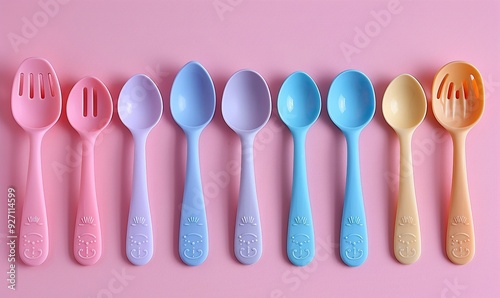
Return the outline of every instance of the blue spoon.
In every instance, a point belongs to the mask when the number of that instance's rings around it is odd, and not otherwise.
[[[170,105],[173,118],[186,134],[187,142],[187,167],[182,206],[179,239],[179,254],[184,264],[196,266],[204,262],[208,254],[208,236],[207,221],[201,180],[199,158],[199,138],[202,131],[212,119],[215,111],[216,99],[214,86],[210,76],[203,66],[197,62],[192,61],[186,64],[179,72],[173,82]]]
[[[359,136],[362,130],[373,118],[376,103],[374,89],[368,77],[359,71],[353,70],[348,70],[339,74],[332,83],[328,94],[327,107],[330,118],[343,133],[346,139],[348,152],[346,185],[340,235],[340,252],[343,262],[350,266],[359,266],[366,260],[368,251],[367,232],[359,165]]]
[[[305,152],[305,145],[306,135],[309,129],[316,121],[321,111],[321,99],[319,91],[315,83],[310,76],[303,72],[295,72],[286,79],[281,88],[278,97],[277,105],[279,114],[282,120],[288,127],[292,134],[294,142],[294,164],[292,193],[288,223],[287,254],[291,263],[298,266],[304,266],[310,263],[314,257],[315,248],[314,239],[314,233],[307,179]]]

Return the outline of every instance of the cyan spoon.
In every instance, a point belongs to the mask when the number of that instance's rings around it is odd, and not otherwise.
[[[303,266],[309,264],[314,257],[315,248],[313,222],[308,189],[305,152],[305,142],[307,133],[309,129],[316,121],[321,111],[321,99],[319,91],[313,79],[304,72],[295,72],[286,79],[281,88],[278,97],[277,105],[279,114],[284,123],[288,126],[292,134],[294,143],[294,162],[292,194],[289,214],[287,244],[287,254],[291,263],[298,266]]]
[[[199,139],[202,131],[212,119],[215,111],[216,99],[214,86],[210,76],[203,66],[197,62],[192,61],[186,64],[179,72],[174,80],[171,92],[170,107],[173,118],[186,134],[187,142],[187,166],[180,222],[179,245],[179,254],[183,262],[189,265],[199,265],[204,262],[208,254],[208,234],[207,221],[201,180],[199,158]]]
[[[226,84],[222,100],[222,114],[225,121],[240,137],[242,144],[242,155],[240,189],[237,212],[234,247],[236,257],[242,264],[253,264],[260,259],[262,252],[262,237],[260,219],[255,182],[253,154],[253,145],[256,134],[269,120],[271,112],[271,96],[265,80],[257,73],[251,70],[241,70],[233,75]]]
[[[376,103],[374,89],[368,77],[359,71],[353,70],[348,70],[339,74],[332,83],[329,92],[327,102],[327,108],[330,118],[345,136],[347,144],[347,166],[346,185],[341,226],[340,252],[343,262],[350,266],[359,266],[366,260],[368,251],[367,231],[359,165],[359,136],[362,130],[373,118]]]
[[[163,109],[163,104],[161,95],[157,87],[150,78],[142,74],[138,74],[129,79],[123,87],[119,95],[118,102],[118,113],[121,120],[124,124],[131,132],[135,141],[134,150],[134,159],[132,193],[127,226],[126,253],[130,262],[135,265],[144,265],[149,262],[153,254],[153,235],[147,185],[146,168],[146,143],[147,137],[152,128],[158,123],[162,115]]]

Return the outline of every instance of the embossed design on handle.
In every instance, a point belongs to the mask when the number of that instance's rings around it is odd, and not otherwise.
[[[239,225],[242,226],[247,225],[245,224],[256,226],[255,219],[253,216],[243,216],[241,219],[241,221]]]
[[[28,216],[27,218],[27,222],[23,223],[27,226],[31,226],[29,225],[35,224],[41,226],[44,224],[38,221],[41,219],[37,216]]]
[[[203,247],[204,247],[203,242],[204,241],[203,236],[197,233],[187,233],[189,234],[183,236],[184,241],[184,245],[186,248],[183,252],[183,254],[186,258],[191,259],[197,259],[203,256],[204,252]]]
[[[147,227],[149,225],[146,222],[146,221],[145,217],[141,217],[137,216],[135,217],[134,217],[132,221],[131,226],[135,226],[133,227],[140,225]]]
[[[363,226],[362,221],[361,223],[361,218],[359,216],[353,217],[355,216],[351,216],[347,218],[347,222],[345,224],[346,226],[350,226],[354,225]]]
[[[302,233],[291,236],[291,242],[293,246],[292,249],[292,256],[296,259],[300,260],[308,258],[310,256],[311,252],[307,245],[311,242],[311,238],[307,235]]]
[[[307,218],[304,216],[298,216],[294,218],[293,221],[292,225],[296,226],[301,225],[309,226],[309,224]]]
[[[471,240],[469,235],[465,233],[458,233],[451,236],[451,241],[452,248],[451,252],[455,257],[460,259],[465,258],[469,256],[471,251],[470,249],[466,247]],[[457,247],[453,247],[454,245],[459,246]]]
[[[199,226],[203,226],[203,225],[200,221],[199,217],[193,216],[189,216],[184,224],[186,226],[195,225]]]
[[[86,247],[80,248],[78,250],[78,256],[79,256],[84,259],[90,259],[96,256],[97,252],[97,251],[94,247],[97,243],[97,237],[94,235],[90,233],[85,233],[77,236],[78,242],[78,246],[84,245]]]
[[[409,215],[399,216],[399,221],[396,221],[395,232],[395,242],[394,246],[396,258],[400,262],[404,264],[411,264],[415,262],[419,258],[421,249],[418,218],[414,218],[413,216]],[[410,210],[407,205],[404,206],[399,206],[399,212],[403,210],[416,212],[416,208],[411,209]],[[401,204],[408,203],[410,202],[401,202]]]
[[[401,257],[406,258],[412,258],[416,256],[417,252],[416,248],[412,246],[416,243],[417,243],[418,239],[416,235],[412,233],[404,233],[399,235],[398,236],[398,242],[400,243],[398,251],[398,253]]]
[[[450,224],[455,226],[461,224],[468,226],[470,224],[465,216],[455,216]]]
[[[412,216],[404,216],[400,218],[399,225],[402,226],[403,226],[407,224],[415,226],[416,224]]]
[[[149,243],[149,238],[147,235],[143,234],[135,234],[130,236],[130,249],[131,247],[130,253],[131,257],[135,258],[136,259],[141,259],[146,258],[149,254],[149,252],[147,248],[147,244],[145,249],[144,247],[142,246],[148,243]]]
[[[87,225],[92,226],[96,226],[96,224],[94,222],[94,218],[91,216],[84,216],[80,218],[80,221],[79,226],[83,226]]]
[[[24,246],[31,246],[24,249],[23,254],[25,257],[31,260],[40,258],[43,254],[42,244],[44,240],[44,238],[41,234],[37,233],[28,233],[24,235],[23,236],[24,242]]]
[[[253,233],[243,233],[238,236],[238,240],[240,245],[242,246],[239,251],[240,256],[244,258],[251,258],[256,256],[258,252],[258,248],[257,243],[259,240],[257,235]]]
[[[307,265],[311,260],[314,254],[314,237],[312,227],[309,221],[307,216],[298,215],[294,217],[289,219],[289,228],[288,233],[289,237],[287,245],[287,253],[289,258],[294,265],[301,266]]]
[[[470,249],[471,241],[471,237],[468,233],[462,232],[457,232],[457,233],[450,235],[451,247],[451,254],[455,257],[459,259],[463,259],[468,257],[471,253],[471,247]],[[457,226],[461,225],[466,226],[470,226],[466,216],[454,216],[450,224],[453,226]]]
[[[42,234],[35,232],[30,232],[23,235],[24,246],[26,247],[23,252],[23,254],[26,258],[31,260],[40,258],[43,254],[43,249],[44,245],[43,244],[44,238]],[[27,216],[24,225],[27,226],[41,226],[45,225],[40,221],[40,216],[32,215],[34,216]]]
[[[348,245],[344,252],[345,255],[347,259],[354,260],[360,259],[362,258],[364,254],[364,250],[358,246],[356,245],[364,243],[364,240],[362,236],[358,234],[350,234],[346,236],[345,235],[344,240]]]

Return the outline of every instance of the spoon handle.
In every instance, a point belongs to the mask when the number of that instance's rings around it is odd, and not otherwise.
[[[102,252],[102,244],[100,220],[96,194],[94,168],[94,141],[88,139],[82,138],[83,149],[82,150],[82,167],[80,191],[75,227],[74,242],[74,255],[76,260],[83,265],[90,265],[94,264],[100,259]]]
[[[411,133],[400,134],[400,157],[399,194],[396,213],[394,239],[394,253],[397,260],[404,264],[410,264],[415,262],[419,259],[421,252],[421,238],[419,220],[416,197],[415,193],[411,149]]]
[[[340,244],[340,250],[341,258],[346,265],[351,266],[359,266],[366,260],[368,251],[367,232],[366,222],[361,182],[359,158],[359,132],[346,133],[347,149],[347,166],[346,185],[340,235],[341,235]]]
[[[42,264],[46,259],[48,255],[49,245],[49,239],[47,217],[42,177],[41,156],[41,148],[43,133],[32,133],[30,136],[30,153],[28,171],[28,177],[24,203],[22,211],[20,231],[20,237],[23,244],[20,248],[20,257],[25,264],[33,266]]]
[[[147,133],[136,133],[134,136],[135,141],[134,156],[133,181],[128,221],[127,226],[126,253],[130,262],[135,265],[144,265],[149,262],[153,254],[153,235],[147,185],[146,160],[145,147],[146,143]]]
[[[298,266],[304,266],[310,263],[314,257],[315,248],[313,222],[308,189],[305,153],[305,141],[306,131],[301,131],[293,134],[294,140],[294,162],[293,179],[292,194],[289,215],[288,225],[287,252],[288,257],[291,263]]]
[[[446,249],[448,257],[454,264],[465,264],[472,260],[475,252],[475,241],[472,215],[466,171],[465,143],[466,133],[457,133],[452,134],[454,151],[453,158],[453,170],[451,198],[448,219],[446,245]]]
[[[240,185],[240,189],[235,230],[234,249],[236,258],[243,264],[251,264],[255,263],[260,259],[262,252],[262,238],[260,218],[257,197],[255,182],[253,154],[253,142],[254,136],[242,136],[242,159]]]
[[[182,260],[185,264],[194,266],[199,265],[204,262],[208,254],[208,234],[207,221],[201,180],[199,160],[199,138],[200,132],[186,132],[188,153],[187,154],[187,163],[186,178],[181,213],[179,239],[179,254]]]

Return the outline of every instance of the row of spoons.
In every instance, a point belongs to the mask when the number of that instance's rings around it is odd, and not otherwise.
[[[41,176],[40,150],[42,135],[60,118],[62,98],[58,81],[53,69],[46,60],[31,57],[22,63],[15,78],[12,96],[12,111],[15,119],[31,136],[30,159],[20,234],[24,242],[19,255],[26,264],[39,265],[46,259],[48,251],[48,230]],[[466,133],[481,116],[484,105],[484,93],[480,74],[474,67],[463,62],[452,62],[439,71],[433,86],[433,109],[437,119],[452,134],[455,146],[452,194],[447,240],[447,254],[454,263],[466,263],[472,258],[474,251],[472,222],[465,170],[464,142]],[[200,265],[207,258],[209,245],[206,213],[202,189],[198,146],[200,134],[213,118],[216,104],[215,88],[208,72],[198,62],[189,62],[177,74],[170,93],[170,107],[173,118],[187,136],[187,164],[179,236],[179,255],[185,264]],[[222,99],[222,115],[227,124],[239,135],[242,145],[241,179],[235,227],[234,254],[242,264],[252,264],[258,261],[262,253],[262,235],[254,173],[253,142],[257,133],[267,122],[271,114],[272,102],[268,86],[262,76],[251,70],[242,70],[235,73],[226,84]],[[362,130],[374,117],[376,101],[373,86],[367,76],[357,70],[347,70],[338,75],[330,86],[327,103],[328,114],[345,136],[347,143],[347,176],[341,228],[340,255],[348,266],[359,266],[367,259],[368,240],[359,164],[359,137]],[[321,110],[321,96],[313,79],[304,72],[295,72],[287,78],[281,87],[277,101],[278,114],[291,131],[294,142],[294,164],[292,194],[288,223],[287,254],[290,262],[301,267],[314,259],[314,233],[305,162],[305,144],[307,131],[316,122]],[[163,110],[163,100],[155,82],[140,73],[129,79],[122,88],[118,100],[118,113],[122,122],[132,133],[134,140],[133,180],[126,239],[126,255],[132,264],[147,265],[153,254],[153,233],[147,186],[145,145],[149,132],[160,120]],[[420,233],[411,162],[411,135],[427,114],[427,101],[422,87],[414,77],[404,74],[393,80],[384,94],[382,109],[385,118],[398,134],[401,145],[400,187],[394,237],[394,251],[397,259],[404,264],[414,263],[420,256]],[[96,78],[88,77],[79,81],[70,92],[67,104],[68,119],[92,153],[96,137],[110,122],[113,112],[112,98],[105,85]],[[74,256],[83,265],[93,265],[101,256],[101,233],[95,186],[93,153],[82,157],[82,172],[74,242]]]

